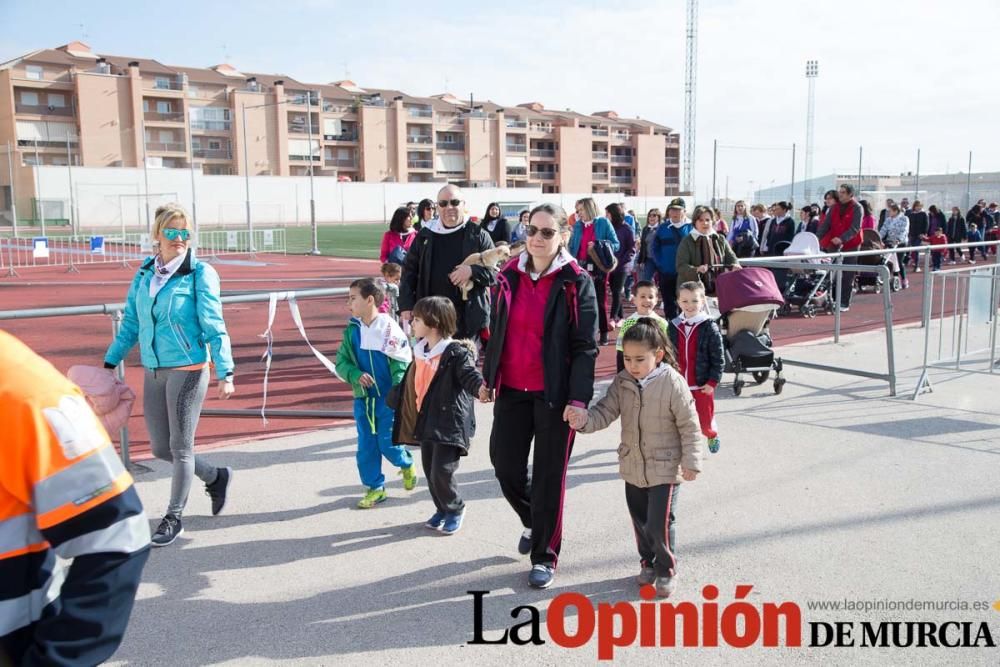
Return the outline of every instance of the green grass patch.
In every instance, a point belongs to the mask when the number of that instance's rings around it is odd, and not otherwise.
[[[318,246],[323,255],[339,257],[371,259],[379,259],[382,236],[388,228],[382,224],[344,224],[318,225]],[[305,254],[312,250],[312,231],[310,226],[286,227],[286,245],[288,254]]]

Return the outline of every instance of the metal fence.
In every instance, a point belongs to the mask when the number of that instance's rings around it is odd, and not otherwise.
[[[275,292],[262,292],[221,297],[221,304],[269,302],[269,319],[273,321],[275,305],[283,300],[289,303],[292,314],[302,336],[314,354],[332,373],[332,363],[324,357],[309,342],[298,314],[297,300],[345,295],[350,291],[346,288],[323,288],[297,291]],[[120,303],[33,309],[0,311],[0,321],[72,316],[109,315],[111,319],[111,341],[118,335],[122,323],[125,303]],[[297,417],[344,418],[353,419],[353,412],[328,410],[272,410],[266,412],[272,416]],[[255,416],[264,417],[264,403],[260,409],[204,409],[201,414],[212,416]],[[120,453],[123,463],[128,467],[132,467],[127,423],[120,431]],[[115,370],[119,379],[124,380],[125,376],[124,360]],[[264,401],[266,401],[267,376],[265,375],[263,391]]]

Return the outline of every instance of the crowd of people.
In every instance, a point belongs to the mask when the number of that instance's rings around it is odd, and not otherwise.
[[[795,222],[789,203],[736,205],[729,220],[712,207],[697,206],[689,219],[683,198],[647,212],[645,225],[617,202],[600,209],[591,197],[578,200],[570,217],[558,206],[543,203],[507,221],[498,203],[490,203],[481,221],[468,218],[461,188],[447,184],[434,199],[400,207],[394,214],[380,248],[381,276],[352,281],[348,302],[351,316],[336,355],[336,375],[352,387],[358,436],[356,464],[364,492],[356,507],[370,510],[388,499],[382,458],[397,468],[405,492],[418,488],[417,458],[408,447],[420,447],[420,467],[434,511],[423,525],[446,536],[459,532],[469,511],[455,477],[476,433],[475,400],[494,406],[488,453],[500,490],[522,525],[515,548],[530,559],[529,586],[550,587],[561,552],[567,475],[576,432],[595,432],[621,419],[617,455],[639,559],[638,582],[669,598],[677,586],[676,505],[680,484],[698,479],[705,451],[718,453],[721,441],[712,399],[723,372],[723,339],[705,307],[719,271],[740,270],[740,258],[781,255],[799,232],[816,234],[824,251],[848,251],[860,247],[862,230],[875,229],[889,247],[977,240],[998,233],[998,206],[981,201],[964,216],[956,207],[948,218],[936,207],[890,201],[877,217],[848,184],[825,194],[824,204],[802,207]],[[220,276],[192,252],[193,223],[182,208],[169,204],[157,210],[152,232],[157,252],[140,266],[129,287],[122,326],[103,358],[107,374],[138,344],[144,369],[144,414],[154,455],[172,464],[169,501],[152,537],[141,503],[104,430],[79,389],[18,341],[0,331],[0,414],[11,427],[13,458],[0,468],[0,568],[3,578],[0,654],[16,663],[95,664],[108,658],[121,640],[150,545],[165,548],[183,534],[183,514],[195,476],[203,483],[215,516],[224,510],[234,471],[196,456],[194,434],[213,375],[222,400],[234,394],[235,367],[221,304]],[[617,375],[594,405],[596,358],[616,329]],[[934,268],[963,260],[961,252],[934,253]],[[907,259],[920,271],[915,256],[899,258],[904,280]],[[849,308],[851,290],[845,288],[840,307]],[[631,299],[636,312],[625,317],[624,300]]]

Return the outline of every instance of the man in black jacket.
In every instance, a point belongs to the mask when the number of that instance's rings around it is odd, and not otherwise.
[[[929,230],[929,218],[927,213],[923,210],[922,201],[916,200],[912,204],[912,209],[905,214],[910,221],[909,228],[909,245],[913,247],[921,245],[926,238]],[[912,255],[912,261],[915,267],[915,271],[920,272],[920,261],[918,253],[914,252]]]
[[[489,329],[489,286],[495,281],[496,269],[479,265],[472,266],[462,265],[466,257],[495,247],[488,233],[477,225],[467,223],[465,203],[461,189],[449,184],[439,191],[437,199],[439,217],[431,220],[422,227],[407,256],[402,275],[398,302],[401,320],[409,321],[414,303],[425,296],[442,296],[450,299],[455,307],[458,320],[456,338],[478,338]],[[468,300],[463,300],[459,286],[471,279],[474,287],[468,294]]]

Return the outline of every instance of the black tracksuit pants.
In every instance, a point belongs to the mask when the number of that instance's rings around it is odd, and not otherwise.
[[[625,488],[626,501],[632,520],[639,555],[643,566],[652,566],[660,577],[673,576],[676,572],[675,539],[675,516],[676,498],[680,484],[665,484],[644,488],[626,483]]]
[[[676,302],[677,298],[678,274],[659,273],[659,278],[658,285],[663,306],[664,315],[667,320],[671,320],[678,315],[680,311]]]
[[[563,408],[550,408],[541,392],[525,392],[502,387],[498,393],[494,409],[494,424],[490,441],[490,457],[504,497],[519,516],[523,526],[532,530],[531,563],[555,567],[560,553],[566,477],[569,458],[572,449],[574,432],[562,418]],[[530,474],[528,467],[529,453],[533,454]],[[531,453],[532,439],[535,447]]]
[[[438,512],[457,514],[464,512],[464,502],[458,492],[458,486],[454,479],[454,475],[459,466],[462,451],[460,447],[441,443],[422,443],[421,448],[421,458],[423,471],[431,497]]]

